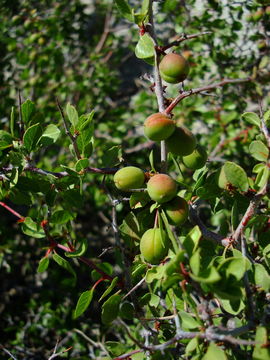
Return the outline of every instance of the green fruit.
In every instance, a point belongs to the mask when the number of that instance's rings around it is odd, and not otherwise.
[[[265,14],[268,16],[270,16],[270,6],[267,6],[265,10]]]
[[[184,224],[188,217],[188,204],[185,199],[181,197],[177,197],[172,200],[171,201],[166,203],[163,207],[166,214],[169,222],[173,225],[178,226]]]
[[[172,120],[167,116],[161,113],[155,113],[150,116],[145,120],[144,127],[144,132],[147,137],[151,140],[156,141],[161,141],[167,139],[174,132],[175,128],[175,122]]]
[[[145,260],[151,264],[156,265],[154,264],[159,264],[162,259],[167,255],[168,249],[168,237],[166,233],[164,231],[164,235],[162,239],[162,234],[160,228],[151,228],[146,231],[143,235],[140,242],[140,249],[141,253]]]
[[[165,55],[161,62],[159,66],[160,72],[162,79],[169,83],[171,83],[175,84],[181,82],[185,80],[189,72],[189,65],[186,59],[181,55],[173,53],[172,53]]]
[[[166,140],[166,144],[169,151],[175,155],[184,156],[191,154],[194,150],[196,146],[196,139],[192,132],[186,128],[182,126],[183,127],[176,127],[176,128],[173,134]]]
[[[142,187],[145,180],[145,176],[143,171],[139,168],[131,166],[129,166],[121,169],[116,172],[114,176],[114,181],[115,185],[119,190],[123,190],[123,191],[127,190],[140,188]]]
[[[169,201],[176,195],[177,191],[177,183],[169,176],[165,174],[157,174],[150,178],[150,179],[147,184],[147,187],[148,193],[151,199],[159,203],[163,203]]]
[[[256,11],[253,15],[253,20],[256,22],[260,20],[263,16],[264,13],[262,9],[260,9]]]
[[[189,155],[183,157],[183,162],[186,167],[191,169],[194,170],[202,168],[205,164],[206,163],[208,154],[207,153],[204,147],[200,145],[197,145],[197,146],[193,152]]]

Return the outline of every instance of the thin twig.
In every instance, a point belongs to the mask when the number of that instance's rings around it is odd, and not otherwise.
[[[20,138],[22,141],[24,133],[24,128],[22,112],[22,102],[20,90],[19,90],[18,94],[19,106],[19,126]]]
[[[1,345],[1,347],[0,348],[14,360],[17,360],[17,358],[13,355],[10,353],[10,351],[5,348]]]
[[[205,32],[198,33],[190,35],[184,34],[180,35],[180,37],[174,41],[164,46],[160,47],[160,51],[164,52],[165,51],[170,48],[174,46],[178,46],[180,43],[184,41],[193,39],[204,35],[210,34],[213,32],[209,31],[205,31]]]
[[[211,231],[212,230],[207,229],[197,213],[195,204],[190,204],[189,209],[190,221],[197,225],[198,225],[204,238],[210,240],[216,244],[217,244],[221,245],[225,247],[229,245],[230,244],[230,240],[219,234]]]
[[[251,81],[250,77],[242,79],[225,79],[217,83],[212,84],[204,86],[199,88],[191,89],[190,90],[181,92],[171,103],[164,111],[166,114],[170,114],[177,104],[185,98],[208,90],[212,90],[225,85],[227,84],[236,83],[241,83]]]
[[[64,125],[65,131],[67,135],[70,139],[72,143],[72,145],[74,149],[74,151],[78,160],[82,158],[81,157],[76,140],[76,137],[72,135],[69,129],[69,127],[65,117],[64,112],[59,102],[58,98],[56,98],[57,105],[61,115]]]
[[[144,283],[145,279],[145,277],[144,277],[130,290],[129,291],[122,299],[122,301],[130,295],[135,291]]]
[[[165,110],[165,104],[164,99],[162,79],[161,78],[159,68],[160,56],[160,52],[158,51],[158,47],[157,36],[156,36],[154,23],[153,16],[153,10],[152,8],[153,4],[153,0],[151,0],[149,6],[149,21],[150,25],[148,30],[150,37],[151,37],[155,47],[154,62],[154,77],[155,85],[154,89],[156,96],[158,104],[159,112],[164,112]],[[166,172],[167,168],[167,153],[165,141],[161,141],[161,172]]]

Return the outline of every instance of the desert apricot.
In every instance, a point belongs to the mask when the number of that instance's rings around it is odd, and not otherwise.
[[[169,202],[165,203],[163,207],[166,214],[169,222],[173,225],[178,226],[184,224],[188,217],[188,204],[186,200],[184,198],[177,196]]]
[[[151,199],[159,203],[163,203],[169,201],[176,195],[177,191],[177,183],[169,176],[165,174],[157,174],[150,178],[150,179],[147,184],[147,187],[148,193]]]
[[[114,181],[115,185],[119,190],[123,190],[123,191],[131,189],[141,188],[143,184],[145,179],[144,172],[139,168],[132,166],[127,166],[117,171],[114,176]]]
[[[169,83],[171,83],[175,84],[181,82],[185,80],[189,72],[189,65],[187,60],[181,55],[173,53],[172,53],[165,55],[163,59],[161,61],[159,66],[160,72],[162,79]]]
[[[176,127],[176,128],[172,135],[166,140],[166,144],[170,152],[176,155],[183,156],[185,156],[191,154],[194,150],[196,146],[196,139],[192,132],[183,126],[179,127]]]
[[[144,127],[144,132],[147,137],[151,140],[156,141],[161,141],[167,139],[174,132],[175,126],[175,122],[172,120],[167,116],[161,113],[156,113],[151,115],[145,120]]]
[[[205,164],[207,160],[207,153],[204,147],[200,145],[197,145],[197,146],[193,152],[189,155],[183,157],[183,159],[182,159],[185,166],[193,170],[199,169],[203,167]]]
[[[167,234],[163,231],[163,237],[160,228],[155,227],[155,228],[148,229],[143,235],[140,242],[140,250],[142,255],[147,262],[154,265],[159,263],[167,254],[168,250],[168,238]]]

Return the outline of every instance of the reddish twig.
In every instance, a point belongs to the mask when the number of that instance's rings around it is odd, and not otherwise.
[[[7,205],[3,202],[0,202],[0,205],[6,209],[21,220],[22,221],[24,221],[25,217],[24,217],[14,210]]]
[[[234,83],[240,83],[247,82],[252,80],[249,76],[248,78],[240,79],[225,79],[217,83],[212,84],[204,86],[199,88],[191,89],[190,90],[181,92],[171,103],[165,110],[164,113],[166,114],[170,114],[177,104],[185,98],[190,96],[204,92],[208,90],[213,90],[224,85]]]
[[[198,33],[190,35],[184,34],[182,34],[179,38],[172,42],[164,46],[159,47],[159,49],[162,53],[163,52],[170,48],[174,46],[177,46],[184,41],[193,39],[198,37],[201,36],[213,33],[210,31],[206,31],[204,32]]]

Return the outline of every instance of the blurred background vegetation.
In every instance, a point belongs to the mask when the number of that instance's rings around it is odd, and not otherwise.
[[[54,124],[62,127],[62,133],[56,144],[44,148],[36,155],[35,162],[38,166],[47,170],[61,171],[60,163],[69,166],[74,165],[74,158],[68,148],[69,144],[56,103],[56,97],[63,106],[69,102],[76,106],[80,115],[95,110],[94,120],[95,134],[94,152],[90,159],[90,166],[105,166],[109,148],[118,147],[118,160],[128,164],[137,165],[149,170],[149,152],[153,147],[157,162],[159,150],[144,138],[142,128],[145,118],[158,110],[155,97],[150,88],[151,66],[136,58],[134,54],[134,49],[139,39],[139,29],[121,18],[111,0],[72,0],[66,1],[0,0],[0,98],[0,128],[8,131],[11,110],[14,106],[15,120],[19,119],[19,93],[23,101],[30,98],[36,105],[36,116],[43,125]],[[270,56],[270,16],[263,6],[252,0],[227,1],[209,0],[164,0],[155,3],[155,20],[160,44],[165,44],[183,33],[190,34],[208,30],[212,33],[183,43],[176,51],[182,51],[191,64],[191,73],[184,85],[186,89],[196,87],[226,78],[243,78],[251,76],[254,81],[219,89],[208,96],[189,97],[175,111],[178,121],[188,126],[197,136],[201,144],[207,146],[210,154],[221,142],[238,137],[238,141],[232,141],[228,147],[215,150],[210,166],[216,167],[221,158],[238,162],[250,173],[253,165],[245,154],[254,134],[254,129],[248,129],[239,116],[245,110],[257,110],[261,98],[265,109],[269,104]],[[37,274],[38,261],[45,253],[43,240],[31,238],[22,233],[15,217],[1,207],[0,212],[0,310],[1,344],[10,349],[20,359],[47,359],[59,338],[61,347],[74,347],[63,356],[72,359],[97,359],[102,350],[98,344],[106,340],[122,340],[122,334],[100,324],[100,307],[96,301],[84,315],[75,321],[71,317],[79,293],[92,284],[89,268],[76,264],[78,279],[76,286],[71,286],[70,277],[53,264],[46,273]],[[73,219],[68,229],[71,239],[75,231],[77,238],[86,238],[89,243],[88,257],[98,258],[104,248],[110,247],[113,243],[109,202],[101,185],[101,176],[89,174],[83,190],[83,196],[76,196],[71,206],[64,202],[73,215]],[[30,190],[31,184],[21,182],[11,195],[8,204],[23,215],[38,217],[45,207],[44,195],[37,190],[33,195]],[[113,252],[109,250],[101,259],[107,263],[107,272],[117,268]],[[221,224],[220,219],[207,216],[206,221],[213,227],[221,227],[226,234],[226,221]],[[179,88],[170,86],[167,90],[170,97],[175,96]],[[59,180],[58,186],[65,188],[65,180]],[[119,208],[119,220],[123,218],[125,212]],[[185,171],[186,183],[190,181],[190,173]],[[61,204],[66,200],[58,196],[56,203]],[[132,1],[135,7],[140,1]],[[1,358],[9,357],[1,352]]]

